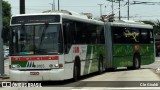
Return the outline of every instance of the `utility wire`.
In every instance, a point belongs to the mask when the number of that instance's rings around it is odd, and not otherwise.
[[[134,2],[130,4],[137,4],[150,5],[157,5],[155,4],[160,5],[160,2],[148,2],[136,1],[132,1]]]
[[[117,12],[114,12],[114,14],[117,14],[119,12],[119,8],[120,7],[116,8],[113,10]],[[122,9],[127,7],[124,7],[128,4],[124,4],[122,7],[122,4],[120,8]],[[109,12],[109,15],[112,14],[112,12]]]

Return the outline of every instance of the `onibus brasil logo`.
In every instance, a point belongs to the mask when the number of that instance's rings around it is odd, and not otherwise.
[[[23,82],[25,83],[19,82],[2,82],[2,87],[42,87],[41,83],[27,83]]]

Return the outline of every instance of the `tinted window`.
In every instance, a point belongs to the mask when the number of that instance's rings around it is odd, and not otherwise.
[[[78,43],[81,44],[100,44],[104,43],[104,33],[103,26],[101,26],[85,23],[78,22],[76,23],[77,27],[76,26],[77,30],[77,35],[78,37],[76,39],[78,45]]]
[[[112,28],[113,38],[113,42],[116,43],[123,43],[125,39],[124,33],[124,29],[121,27],[112,27],[111,30]]]
[[[63,26],[65,41],[66,43],[70,43],[69,42],[73,44],[100,44],[104,43],[104,31],[103,26],[93,25],[95,24],[89,24],[87,23],[74,21],[68,20],[64,19],[66,20],[63,20]]]
[[[130,44],[139,43],[151,43],[151,40],[153,43],[153,33],[151,31],[153,30],[147,29],[138,28],[126,27],[128,28],[124,27],[111,27],[112,31],[113,44],[114,43],[126,43]]]
[[[150,42],[149,41],[149,36],[148,32],[149,34],[148,30],[146,30],[142,29],[141,32],[141,42],[146,43]]]

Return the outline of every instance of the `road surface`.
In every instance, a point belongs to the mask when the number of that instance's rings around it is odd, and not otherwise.
[[[0,90],[36,90],[34,89],[43,90],[81,90],[106,90],[119,89],[117,90],[125,89],[127,90],[131,88],[134,89],[154,89],[159,88],[160,90],[160,58],[156,57],[156,59],[155,63],[149,65],[145,65],[140,68],[142,69],[134,70],[128,70],[124,68],[119,68],[119,69],[115,71],[110,71],[102,73],[104,74],[98,75],[97,73],[90,75],[82,77],[81,81],[73,82],[70,80],[55,82],[35,82],[44,85],[41,87],[32,88],[24,87],[15,87],[17,88],[9,87],[4,87],[0,88]],[[7,65],[9,64],[5,64],[5,73],[8,74],[9,74],[7,70],[8,66]],[[5,63],[8,63],[8,61],[5,61]],[[24,83],[26,82],[21,82]],[[28,83],[30,83],[29,81]]]

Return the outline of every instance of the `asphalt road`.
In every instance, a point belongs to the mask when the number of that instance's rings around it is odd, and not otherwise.
[[[82,77],[80,81],[74,82],[73,82],[70,80],[55,82],[56,81],[50,82],[37,82],[35,83],[43,84],[42,87],[31,88],[25,87],[19,87],[15,88],[11,87],[4,87],[0,88],[0,90],[36,90],[34,89],[43,90],[81,90],[110,90],[115,89],[119,90],[126,89],[126,90],[131,89],[139,89],[141,90],[159,88],[160,90],[160,58],[156,57],[156,59],[155,63],[149,65],[145,65],[140,68],[142,69],[134,70],[128,70],[124,68],[119,68],[118,70],[114,71],[109,71],[102,73],[104,74],[99,75],[96,73]],[[6,75],[8,73],[7,68],[8,68],[7,64],[5,64],[5,70]],[[7,63],[8,63],[6,59],[5,63]],[[28,83],[30,83],[29,81]]]

